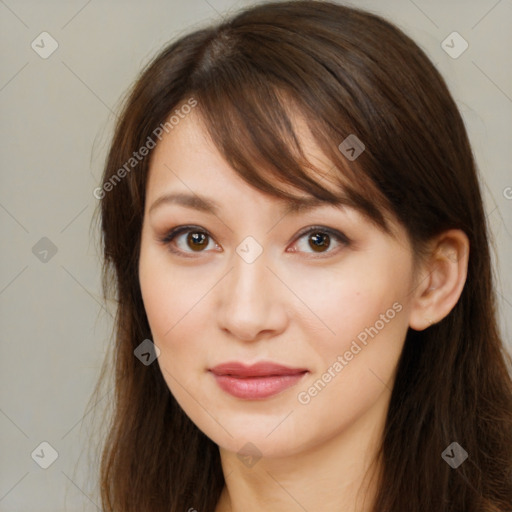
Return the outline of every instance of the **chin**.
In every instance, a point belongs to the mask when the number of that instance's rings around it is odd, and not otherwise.
[[[252,428],[254,429],[240,428],[235,428],[228,425],[227,429],[234,437],[230,437],[223,429],[210,434],[206,433],[210,439],[218,445],[220,449],[228,451],[237,454],[241,460],[244,456],[252,456],[256,458],[282,458],[294,455],[306,448],[306,443],[302,443],[295,437],[284,431],[278,433],[277,430],[269,435],[270,429]]]

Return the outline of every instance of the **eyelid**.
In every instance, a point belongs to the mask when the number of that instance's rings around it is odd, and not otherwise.
[[[194,253],[192,252],[185,252],[181,250],[173,248],[171,244],[174,239],[184,233],[191,232],[197,232],[205,234],[209,238],[213,241],[215,240],[208,230],[196,225],[181,225],[171,229],[166,232],[162,237],[158,237],[158,241],[165,245],[169,251],[180,256],[188,258],[195,258]],[[198,257],[204,251],[200,251],[197,253]]]
[[[339,239],[341,241],[348,244],[352,241],[342,232],[333,228],[330,228],[326,226],[320,225],[310,225],[300,230],[294,237],[291,241],[295,239],[299,239],[306,234],[316,231],[328,234]]]
[[[195,257],[193,252],[185,252],[178,249],[171,248],[171,242],[181,234],[193,231],[205,234],[211,240],[218,245],[214,238],[207,229],[201,227],[196,225],[182,225],[168,230],[163,236],[158,237],[158,241],[169,247],[170,251],[181,256],[188,257]],[[339,230],[320,225],[311,225],[302,229],[294,235],[287,245],[293,242],[300,240],[303,236],[312,232],[320,232],[326,234],[335,239],[340,243],[345,246],[352,244],[352,240]],[[338,252],[336,249],[325,253],[317,253],[317,256],[311,256],[310,259],[318,259],[330,257]],[[199,251],[195,254],[200,255],[203,251]],[[300,253],[300,251],[291,251],[294,253]],[[308,254],[315,254],[313,253],[305,253]]]
[[[195,231],[203,233],[207,235],[213,239],[213,238],[207,230],[199,226],[193,225],[180,225],[170,229],[161,237],[158,239],[163,243],[168,243],[176,237],[185,232],[191,231]]]
[[[336,229],[321,225],[310,225],[299,231],[291,240],[297,243],[301,238],[310,233],[320,232],[328,235],[340,243],[343,248],[352,244],[352,240],[342,232]],[[306,254],[305,258],[312,260],[317,260],[330,258],[338,254],[341,248],[336,248],[323,253],[303,253]],[[300,251],[291,251],[294,253],[300,253]]]

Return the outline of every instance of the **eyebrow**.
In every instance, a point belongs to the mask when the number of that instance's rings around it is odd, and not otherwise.
[[[189,208],[194,209],[215,215],[218,215],[220,211],[220,205],[212,199],[197,194],[181,193],[169,193],[159,197],[154,201],[149,209],[148,214],[161,206],[171,204],[177,204]],[[283,200],[286,208],[283,211],[283,215],[291,214],[310,210],[322,206],[332,206],[340,208],[347,206],[351,207],[351,203],[346,199],[340,198],[339,203],[334,204],[314,197],[287,199]]]

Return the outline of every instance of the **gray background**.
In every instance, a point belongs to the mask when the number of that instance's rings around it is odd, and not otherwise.
[[[97,201],[92,194],[99,181],[120,98],[145,63],[173,38],[254,2],[222,0],[152,1],[0,1],[2,64],[0,72],[1,134],[3,165],[0,210],[3,246],[0,282],[1,334],[0,381],[0,511],[100,511],[96,482],[95,456],[88,456],[89,431],[84,426],[102,404],[86,409],[107,346],[112,320],[102,307],[97,236],[88,230]],[[512,118],[511,41],[512,1],[508,0],[456,1],[397,0],[386,2],[366,0],[354,4],[380,14],[398,25],[426,51],[447,81],[466,123],[482,178],[488,220],[496,240],[495,259],[499,289],[500,321],[506,340],[511,340],[512,276],[512,223],[511,122]],[[469,43],[469,48],[455,60],[444,51],[440,43],[455,30]],[[30,45],[45,30],[58,42],[58,49],[45,60]],[[58,458],[45,470],[32,459],[49,462],[50,450],[38,445],[45,440],[58,452]]]

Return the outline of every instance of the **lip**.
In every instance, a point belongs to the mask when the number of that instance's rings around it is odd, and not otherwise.
[[[275,395],[296,384],[309,372],[304,368],[292,368],[270,362],[261,362],[250,366],[237,362],[229,362],[216,366],[209,370],[213,375],[217,383],[222,390],[238,398],[253,400],[263,399]]]

